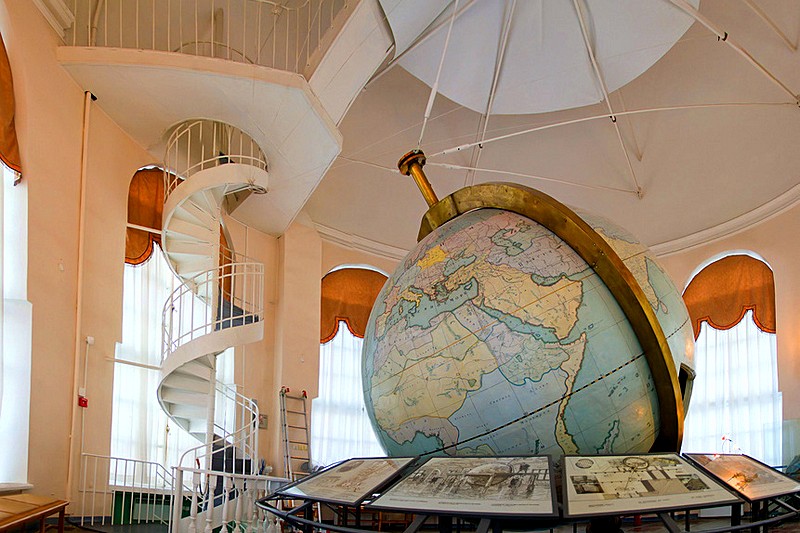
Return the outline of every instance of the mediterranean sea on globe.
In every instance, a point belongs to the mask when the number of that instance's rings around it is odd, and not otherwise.
[[[498,209],[480,209],[463,214],[430,233],[406,256],[380,292],[372,311],[364,340],[362,368],[366,406],[377,435],[389,455],[448,454],[591,454],[647,452],[659,431],[658,397],[644,353],[623,311],[599,276],[566,242],[541,225],[521,215]],[[665,334],[677,369],[683,361],[692,366],[693,334],[689,317],[679,293],[647,248],[626,232],[598,216],[579,214],[612,246],[641,286]]]

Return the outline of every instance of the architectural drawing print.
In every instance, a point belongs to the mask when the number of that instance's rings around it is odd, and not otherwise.
[[[414,458],[367,458],[363,459],[352,459],[306,479],[295,485],[288,487],[279,492],[287,495],[319,500],[352,504],[360,502],[411,462]]]
[[[434,512],[452,512],[490,514],[521,514],[550,515],[554,513],[549,457],[543,456],[529,457],[440,457],[432,458],[373,502],[373,506],[379,508],[398,508]]]
[[[752,501],[796,492],[800,491],[800,483],[778,472],[764,464],[746,455],[710,454],[685,454],[688,458],[696,463],[703,469],[747,499]]]
[[[568,456],[564,458],[567,510],[568,516],[582,516],[618,512],[633,512],[684,507],[701,507],[734,503],[738,500],[708,477],[675,454],[648,454],[621,456],[594,456],[590,466],[586,457]]]

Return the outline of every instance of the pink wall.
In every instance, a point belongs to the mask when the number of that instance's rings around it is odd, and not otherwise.
[[[684,288],[694,270],[705,261],[721,253],[734,250],[749,250],[761,255],[773,269],[776,289],[776,321],[778,352],[778,369],[779,387],[783,397],[785,443],[784,457],[792,458],[799,450],[793,448],[800,415],[800,389],[796,386],[800,381],[800,248],[797,244],[797,236],[800,231],[800,205],[794,207],[771,219],[735,235],[690,250],[659,258],[661,263],[680,289]]]
[[[17,127],[29,204],[28,297],[33,307],[31,411],[30,415],[29,480],[36,492],[63,498],[66,494],[72,398],[73,360],[76,349],[76,318],[82,125],[84,100],[83,91],[55,61],[57,37],[32,2],[5,1],[0,3],[0,27],[11,61],[17,99]],[[86,411],[87,421],[98,428],[97,438],[87,437],[87,451],[107,451],[110,419],[111,364],[103,359],[112,355],[120,333],[122,265],[128,182],[136,169],[152,159],[95,105],[91,111],[85,226],[83,317],[79,340],[91,334],[97,340],[90,353],[90,406]],[[77,424],[73,433],[78,440]]]

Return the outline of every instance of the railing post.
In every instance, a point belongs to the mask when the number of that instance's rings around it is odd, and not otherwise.
[[[207,415],[206,446],[207,454],[206,461],[206,470],[213,470],[212,459],[213,461],[213,448],[215,420],[216,386],[216,359],[214,356],[211,360],[211,368],[209,382],[209,391],[207,401]]]
[[[191,501],[191,506],[189,514],[190,520],[189,519],[188,533],[196,533],[197,529],[196,523],[197,517],[198,498],[197,497],[201,482],[201,476],[199,472],[193,472],[191,488],[192,492]]]
[[[172,517],[170,521],[170,533],[177,533],[181,531],[180,527],[182,515],[182,509],[183,497],[182,493],[183,489],[183,471],[179,468],[174,468],[174,484],[172,494]]]
[[[222,491],[223,489],[222,498],[221,521],[223,529],[227,530],[229,500],[231,477],[225,474],[221,474],[223,479],[222,482]]]
[[[206,479],[207,479],[205,511],[206,524],[205,526],[204,533],[212,533],[212,527],[214,508],[214,493],[216,486],[217,476],[212,474],[207,474]]]

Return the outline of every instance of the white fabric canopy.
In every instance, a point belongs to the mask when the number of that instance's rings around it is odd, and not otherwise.
[[[597,103],[604,98],[592,67],[573,2],[566,0],[524,0],[516,2],[491,114],[518,114],[539,113],[572,108]],[[664,0],[581,0],[593,48],[609,92],[618,89],[646,71],[666,53],[692,24],[693,19]],[[439,93],[462,105],[483,114],[486,110],[502,39],[503,28],[512,4],[511,0],[478,0],[470,5],[468,0],[460,0],[458,11],[469,5],[455,21],[439,83]],[[400,60],[400,65],[429,85],[433,85],[444,46],[452,5],[441,11],[442,2],[422,0],[380,0],[396,40],[395,57],[407,49],[423,28],[439,26],[434,34]],[[692,0],[692,5],[699,6],[699,0]]]

